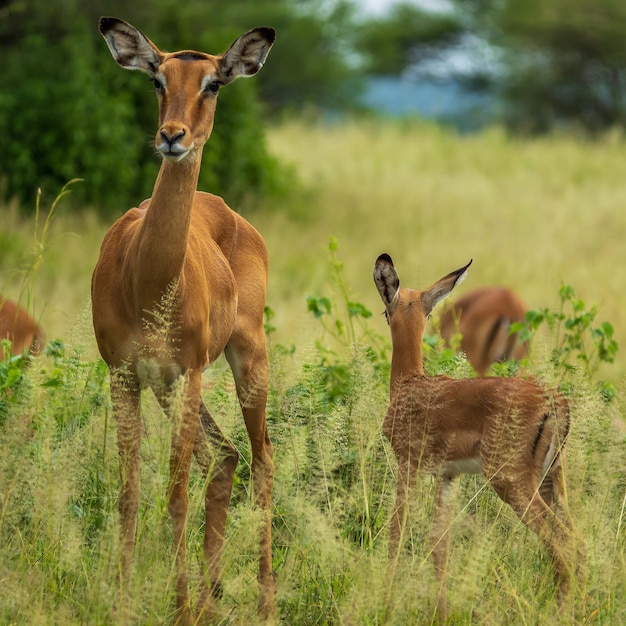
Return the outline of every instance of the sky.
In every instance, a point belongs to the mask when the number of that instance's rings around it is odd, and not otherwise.
[[[440,10],[444,8],[448,5],[447,0],[360,0],[359,4],[364,11],[372,15],[381,15],[388,11],[390,7],[401,2],[408,3],[434,10]]]

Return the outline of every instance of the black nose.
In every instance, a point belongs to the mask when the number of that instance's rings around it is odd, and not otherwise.
[[[164,130],[160,130],[160,135],[164,141],[171,146],[175,144],[180,139],[185,136],[185,130],[184,129],[177,131],[170,135]]]

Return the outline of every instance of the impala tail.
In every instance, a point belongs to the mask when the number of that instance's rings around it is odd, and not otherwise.
[[[550,439],[541,465],[541,481],[539,490],[543,499],[550,504],[563,497],[563,486],[561,480],[561,461],[570,428],[570,408],[566,399],[560,396],[551,399],[549,403],[553,405],[553,410],[545,414],[543,420],[539,426],[533,449],[533,456],[537,453],[540,441],[544,435]],[[549,424],[550,420],[553,420],[553,427],[550,431]]]

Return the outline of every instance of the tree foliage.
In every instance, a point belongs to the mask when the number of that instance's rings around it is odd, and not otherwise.
[[[501,13],[496,15],[496,24],[500,25],[493,35],[494,41],[506,46],[506,64],[509,70],[502,86],[502,93],[508,105],[508,121],[513,127],[535,131],[546,131],[565,121],[575,123],[591,132],[626,123],[626,49],[623,44],[623,32],[626,21],[626,4],[620,0],[554,0],[547,4],[537,0],[522,3],[506,2]]]
[[[451,46],[455,45],[464,30],[456,13],[436,13],[408,3],[400,3],[392,6],[389,13],[379,18],[366,20],[358,28],[355,37],[355,48],[363,57],[365,71],[371,74],[390,75],[400,74],[408,67],[432,59]]]
[[[434,11],[407,4],[398,4],[386,15],[363,24],[357,32],[356,48],[363,56],[367,72],[397,76],[409,68],[420,70],[424,64],[439,58],[439,69],[447,64],[449,76],[473,88],[491,93],[501,102],[504,120],[512,130],[531,133],[546,132],[564,125],[577,127],[593,133],[615,126],[626,126],[626,48],[623,43],[626,20],[626,3],[621,0],[504,0],[497,2],[489,0],[451,0],[449,12]],[[452,52],[456,59],[464,55],[468,61],[460,72],[450,62]],[[480,58],[466,45],[470,42],[482,42]]]
[[[0,53],[3,59],[3,71],[0,75],[0,132],[4,140],[0,158],[0,190],[7,198],[17,198],[25,209],[33,209],[37,190],[42,187],[45,195],[52,196],[70,179],[80,177],[85,181],[73,188],[73,202],[119,212],[150,195],[158,167],[151,139],[156,126],[156,103],[150,83],[140,74],[122,71],[113,60],[96,27],[100,15],[113,15],[131,22],[165,50],[196,49],[214,53],[222,52],[238,34],[256,26],[272,25],[279,33],[266,69],[253,79],[236,81],[220,94],[214,131],[205,149],[199,187],[224,196],[234,206],[252,197],[279,192],[289,180],[285,170],[268,154],[264,136],[264,115],[293,103],[327,107],[332,101],[345,106],[351,93],[348,66],[340,54],[340,37],[336,37],[350,16],[349,5],[338,0],[326,16],[312,0],[295,3],[285,0],[229,0],[228,4],[217,0],[145,0],[140,3],[111,0],[100,2],[30,0],[29,6],[19,0],[0,0]],[[331,28],[324,21],[329,16],[334,20]]]
[[[454,4],[463,15],[467,28],[487,41],[499,54],[499,69],[486,84],[504,101],[506,123],[514,130],[529,132],[545,132],[565,124],[574,125],[593,133],[612,127],[626,125],[626,49],[623,44],[623,33],[626,22],[626,4],[621,0],[526,0],[522,2],[507,0],[496,3],[479,0],[455,0]]]

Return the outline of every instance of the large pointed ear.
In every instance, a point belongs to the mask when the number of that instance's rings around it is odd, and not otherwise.
[[[472,262],[472,260],[465,266],[448,274],[422,293],[421,299],[424,312],[426,316],[430,315],[434,307],[449,294],[456,285],[461,283],[465,279],[468,269]]]
[[[227,84],[239,77],[247,77],[256,74],[263,66],[275,40],[275,29],[268,27],[260,27],[247,32],[236,39],[221,57],[220,70],[223,84]]]
[[[152,75],[156,73],[163,59],[163,55],[155,45],[144,35],[131,25],[120,19],[111,17],[101,17],[99,23],[99,29],[105,40],[115,61],[124,68],[132,70],[140,70]]]
[[[400,282],[391,258],[388,254],[382,254],[377,259],[374,267],[373,278],[382,299],[387,309],[391,307],[397,296]]]

